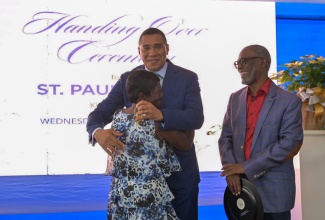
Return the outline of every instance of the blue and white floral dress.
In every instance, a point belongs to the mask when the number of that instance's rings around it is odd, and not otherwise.
[[[171,202],[174,197],[167,184],[165,178],[171,175],[171,172],[180,171],[181,167],[177,158],[170,145],[156,136],[154,121],[150,120],[144,120],[137,123],[134,119],[134,114],[127,114],[120,110],[113,115],[112,128],[125,135],[119,138],[126,146],[126,150],[120,155],[115,154],[110,160],[108,164],[108,174],[112,176],[108,205],[108,220],[171,220],[178,219]]]

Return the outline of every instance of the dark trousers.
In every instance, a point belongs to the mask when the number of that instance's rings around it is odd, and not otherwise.
[[[290,211],[286,211],[288,212],[276,213],[264,213],[264,217],[263,220],[291,220],[291,215]]]
[[[198,184],[194,186],[189,187],[182,189],[171,189],[171,190],[175,197],[172,201],[172,204],[175,210],[177,215],[180,219],[181,220],[198,220],[198,199],[199,189]]]

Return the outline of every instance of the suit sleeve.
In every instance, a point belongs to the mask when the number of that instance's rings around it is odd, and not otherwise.
[[[192,72],[186,72],[185,75],[187,76],[182,76],[177,80],[182,80],[182,85],[178,86],[176,82],[174,89],[174,93],[169,97],[167,102],[167,106],[164,106],[161,110],[164,116],[164,130],[193,130],[200,129],[204,121],[203,106],[201,96],[201,92],[199,84],[197,75]]]
[[[233,137],[232,120],[232,116],[231,118],[233,108],[231,106],[232,101],[233,97],[233,93],[229,99],[226,112],[224,116],[221,133],[218,142],[219,148],[219,152],[222,165],[234,163],[238,162],[235,158],[233,150]]]

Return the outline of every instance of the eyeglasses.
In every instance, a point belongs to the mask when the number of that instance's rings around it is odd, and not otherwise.
[[[240,64],[243,68],[246,64],[247,62],[247,60],[259,58],[263,59],[263,57],[243,57],[245,58],[241,58],[239,61],[235,61],[233,64],[236,69],[240,68],[239,67]]]
[[[153,46],[145,45],[140,48],[142,52],[149,52],[152,48],[156,51],[158,51],[162,50],[165,46],[165,44],[154,44]]]

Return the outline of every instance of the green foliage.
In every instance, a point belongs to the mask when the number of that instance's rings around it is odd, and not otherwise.
[[[315,55],[309,55],[301,56],[299,60],[294,60],[289,63],[285,63],[279,67],[284,69],[273,74],[269,77],[273,80],[277,80],[279,85],[285,89],[290,92],[294,92],[298,91],[298,89],[303,87],[306,88],[320,87],[325,88],[325,60],[322,56],[318,56],[314,54]]]

